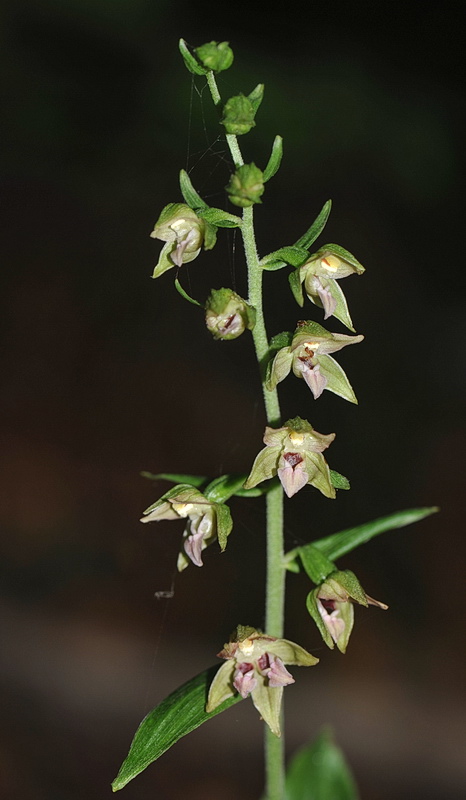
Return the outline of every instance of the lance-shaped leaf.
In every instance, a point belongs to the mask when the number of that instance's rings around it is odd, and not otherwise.
[[[260,106],[263,99],[264,93],[264,84],[258,84],[251,92],[248,96],[248,99],[253,107],[254,115],[256,114]]]
[[[346,554],[380,534],[387,531],[398,529],[419,521],[439,511],[439,507],[425,507],[401,511],[336,533],[312,542],[309,547],[319,549],[329,560],[335,560]],[[309,545],[305,545],[289,551],[285,556],[285,567],[291,571],[298,572],[299,568],[298,558]],[[348,480],[341,476],[335,480],[332,474],[332,481],[335,487],[340,479]]]
[[[359,794],[355,783],[341,750],[337,747],[328,731],[324,730],[314,742],[299,751],[293,758],[287,771],[285,795],[285,800],[359,800]]]
[[[302,265],[308,257],[308,252],[304,249],[293,245],[283,247],[266,255],[261,259],[260,264],[263,268],[269,271],[276,271],[288,265],[295,267]]]
[[[264,182],[268,181],[276,174],[280,166],[283,154],[283,140],[281,136],[277,135],[274,140],[270,157],[263,174],[263,178]]]
[[[212,480],[204,490],[204,495],[209,501],[217,503],[223,503],[231,497],[241,491],[247,476],[245,475],[234,475],[226,474]]]
[[[190,296],[182,287],[178,278],[176,278],[174,282],[175,287],[179,294],[186,300],[190,303],[196,306],[203,308],[202,304]]]
[[[169,473],[159,473],[155,474],[147,471],[141,471],[140,475],[145,478],[155,481],[159,480],[163,480],[177,484],[187,484],[198,488],[208,481],[208,476],[203,476]]]
[[[212,667],[193,678],[172,693],[144,718],[136,732],[128,754],[112,784],[113,792],[121,789],[148,766],[157,759],[181,738],[242,699],[240,693],[230,697],[208,714],[205,710],[209,688],[217,671],[217,667]]]
[[[212,207],[206,207],[197,211],[199,217],[205,221],[217,227],[230,228],[241,226],[242,222],[241,218],[220,209]]]

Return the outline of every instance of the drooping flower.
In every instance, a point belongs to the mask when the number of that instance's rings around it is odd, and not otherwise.
[[[238,691],[244,699],[250,695],[256,709],[274,734],[280,737],[280,710],[284,686],[294,683],[294,679],[284,665],[312,666],[319,661],[299,645],[285,639],[280,639],[263,634],[251,627],[238,626],[229,641],[218,655],[226,660],[216,674],[210,687],[206,709],[208,714]]]
[[[352,274],[361,274],[366,270],[353,255],[340,246],[333,244],[329,244],[324,246],[311,256],[308,261],[299,268],[299,281],[304,284],[304,288],[309,299],[315,304],[324,309],[324,320],[333,315],[351,330],[354,330],[345,297],[337,281]]]
[[[365,593],[355,575],[350,570],[332,572],[322,584],[310,592],[307,599],[307,608],[317,625],[324,641],[332,649],[336,645],[341,652],[345,653],[354,622],[354,602],[364,606],[373,605],[385,610],[389,606],[372,598]]]
[[[145,511],[140,521],[145,523],[155,521],[166,520],[185,519],[187,523],[183,536],[183,548],[178,557],[177,567],[180,572],[187,567],[190,561],[197,566],[203,566],[202,551],[209,545],[217,539],[222,551],[225,549],[228,537],[233,525],[229,509],[224,503],[218,503],[210,501],[200,492],[189,484],[179,484],[171,489]]]
[[[225,287],[217,290],[212,289],[206,304],[206,326],[216,339],[230,340],[236,338],[242,334],[246,328],[252,330],[255,324],[256,316],[255,308],[250,305],[233,290]]]
[[[189,263],[197,257],[203,244],[205,249],[210,249],[214,246],[216,238],[215,233],[215,227],[204,221],[188,206],[182,203],[170,203],[163,209],[153,231],[150,236],[166,242],[160,254],[158,262],[151,277],[156,278],[175,266],[181,267],[185,263]]]
[[[353,336],[328,332],[323,327],[312,321],[300,321],[295,331],[290,345],[280,349],[269,364],[266,382],[267,389],[272,390],[292,371],[298,378],[303,378],[310,389],[316,400],[326,389],[353,403],[357,403],[357,399],[345,373],[338,363],[329,354],[340,350],[348,345],[363,341],[363,335]]]
[[[278,476],[288,497],[292,496],[307,484],[311,484],[329,498],[334,498],[336,493],[332,484],[329,467],[322,454],[335,438],[335,433],[324,435],[317,432],[306,420],[297,417],[287,421],[283,427],[276,429],[267,426],[263,440],[266,446],[256,457],[250,473],[244,485],[246,489],[252,488],[264,480]]]

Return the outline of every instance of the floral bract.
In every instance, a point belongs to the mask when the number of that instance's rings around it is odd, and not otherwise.
[[[291,664],[302,666],[313,666],[319,661],[299,645],[284,639],[275,638],[261,633],[252,627],[238,626],[230,641],[218,655],[226,660],[216,674],[210,687],[206,709],[208,713],[212,711],[225,700],[238,691],[244,699],[250,694],[256,708],[273,733],[280,737],[280,710],[284,686],[294,683],[294,679],[284,665]]]

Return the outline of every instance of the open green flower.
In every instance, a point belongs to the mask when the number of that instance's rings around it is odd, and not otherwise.
[[[256,316],[255,308],[251,306],[233,290],[228,288],[222,288],[217,290],[212,289],[206,303],[206,326],[216,339],[230,340],[236,338],[242,334],[246,328],[252,330],[255,324]]]
[[[317,432],[306,420],[297,417],[287,421],[283,427],[276,429],[267,426],[263,440],[266,446],[257,456],[244,486],[247,490],[277,474],[288,497],[292,496],[307,484],[312,485],[329,498],[335,498],[336,494],[331,479],[329,467],[322,454],[335,438],[335,433],[324,435]]]
[[[354,622],[354,602],[364,606],[373,605],[385,610],[388,609],[387,605],[368,596],[364,591],[355,575],[350,570],[332,572],[322,584],[310,592],[307,599],[307,608],[317,625],[324,641],[332,649],[336,645],[341,652],[345,653]]]
[[[284,686],[294,683],[294,679],[284,665],[289,664],[304,666],[315,665],[319,661],[299,645],[284,639],[280,639],[263,634],[251,627],[238,626],[229,641],[218,655],[226,660],[216,674],[210,687],[206,709],[207,713],[211,712],[224,701],[238,692],[245,698],[250,695],[256,708],[265,722],[276,736],[280,736],[280,710]]]
[[[284,347],[279,350],[268,366],[266,384],[267,390],[273,390],[292,370],[296,377],[303,378],[310,389],[315,399],[319,397],[325,389],[329,390],[353,403],[357,403],[357,399],[345,373],[339,365],[329,354],[337,351],[348,345],[357,343],[363,340],[364,336],[350,336],[326,331],[323,327],[312,321],[300,321],[295,331],[290,346]]]
[[[189,484],[179,484],[171,489],[157,501],[144,511],[144,514],[140,521],[145,523],[155,521],[166,520],[185,519],[187,523],[183,536],[183,548],[178,557],[177,567],[180,572],[187,567],[190,561],[197,566],[203,566],[201,554],[204,549],[213,542],[218,539],[222,551],[225,549],[228,537],[233,525],[229,508],[224,504],[210,501],[200,492]]]
[[[160,254],[159,260],[151,277],[156,278],[175,266],[181,267],[185,263],[189,263],[197,257],[203,244],[205,249],[211,249],[215,243],[215,227],[201,219],[188,205],[181,203],[170,203],[163,209],[153,231],[150,236],[166,242]]]
[[[365,270],[353,255],[340,246],[333,244],[328,244],[319,249],[308,261],[299,268],[299,278],[305,289],[308,298],[315,304],[324,309],[324,320],[333,315],[351,330],[354,330],[345,297],[337,281],[352,274],[362,274]]]

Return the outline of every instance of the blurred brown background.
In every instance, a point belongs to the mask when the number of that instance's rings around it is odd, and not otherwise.
[[[212,547],[202,571],[191,568],[178,578],[173,572],[182,528],[173,523],[142,527],[139,513],[167,488],[139,478],[140,469],[212,473],[247,471],[260,445],[264,422],[249,339],[217,344],[208,337],[198,310],[176,295],[171,273],[154,283],[149,278],[160,247],[148,235],[164,204],[178,200],[177,170],[188,167],[199,190],[220,206],[229,172],[225,143],[201,79],[193,84],[176,50],[180,35],[194,46],[213,39],[231,41],[236,63],[219,81],[224,98],[264,82],[267,88],[255,130],[241,141],[246,158],[264,166],[276,132],[285,137],[285,159],[257,211],[258,244],[262,254],[297,239],[330,196],[335,206],[322,241],[336,241],[355,253],[368,269],[363,279],[349,278],[344,285],[357,329],[367,337],[362,346],[341,355],[361,403],[355,408],[328,393],[316,404],[301,381],[283,383],[283,415],[308,417],[319,431],[339,433],[328,462],[351,478],[353,488],[331,504],[310,488],[287,504],[286,531],[288,547],[408,506],[440,504],[443,513],[410,529],[385,535],[340,562],[356,571],[368,593],[390,604],[390,612],[358,609],[350,648],[345,657],[324,648],[304,609],[307,583],[300,575],[288,578],[287,633],[322,659],[316,670],[301,671],[287,695],[289,753],[330,722],[353,767],[365,800],[460,800],[465,790],[463,709],[464,413],[466,350],[463,252],[461,35],[454,4],[407,5],[333,2],[322,8],[290,3],[278,17],[247,3],[221,7],[143,0],[4,0],[1,65],[4,123],[1,182],[3,225],[1,448],[2,471],[0,601],[2,623],[0,796],[12,800],[104,800],[141,717],[173,688],[210,664],[236,623],[263,625],[263,502],[231,501],[236,528],[224,557]],[[262,782],[261,725],[251,703],[242,703],[181,742],[123,792],[126,799],[258,799]],[[246,290],[240,239],[224,232],[215,250],[183,270],[182,285],[202,301],[212,285]],[[302,313],[321,319],[316,308],[297,309],[284,271],[265,276],[270,334],[293,327]],[[173,600],[157,600],[153,593],[173,587]]]

